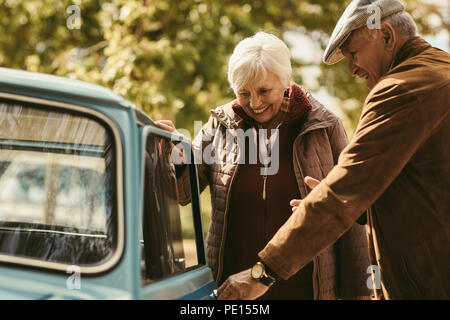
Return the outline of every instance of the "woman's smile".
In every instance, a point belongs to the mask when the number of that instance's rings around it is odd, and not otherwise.
[[[260,108],[256,109],[250,107],[250,108],[252,111],[253,112],[256,114],[261,114],[267,110],[274,105],[272,104],[270,104],[265,107]]]

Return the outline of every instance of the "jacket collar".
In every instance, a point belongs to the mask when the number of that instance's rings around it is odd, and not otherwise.
[[[409,58],[410,58],[419,54],[432,46],[429,43],[420,37],[416,36],[406,41],[400,49],[395,58],[389,71],[388,72]]]

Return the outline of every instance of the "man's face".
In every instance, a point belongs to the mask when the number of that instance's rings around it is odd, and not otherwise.
[[[235,92],[239,103],[243,108],[247,115],[254,119],[259,123],[266,123],[270,121],[278,114],[282,101],[285,90],[277,75],[272,72],[268,71],[266,77],[253,79],[248,83]]]
[[[390,64],[388,62],[389,59],[386,55],[384,41],[381,32],[376,31],[376,38],[372,38],[360,29],[353,32],[341,48],[342,53],[348,60],[348,71],[351,76],[357,75],[361,78],[366,80],[366,86],[370,88],[374,87],[378,81],[388,70]]]

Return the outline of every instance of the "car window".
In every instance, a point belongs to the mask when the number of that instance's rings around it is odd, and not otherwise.
[[[15,256],[73,265],[96,265],[113,254],[115,243],[115,221],[116,211],[114,199],[115,171],[114,145],[112,135],[107,127],[99,121],[84,115],[24,103],[0,102],[0,254]]]
[[[179,206],[177,180],[175,166],[171,157],[172,144],[170,139],[150,134],[147,138],[145,160],[143,229],[142,272],[142,280],[143,284],[180,272],[199,264],[192,206]]]

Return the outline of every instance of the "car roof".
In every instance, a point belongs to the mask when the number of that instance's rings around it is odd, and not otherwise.
[[[97,105],[126,108],[135,108],[133,104],[110,90],[101,86],[77,80],[70,79],[58,76],[7,68],[0,68],[0,92],[24,95],[32,97],[48,99],[69,103]]]

